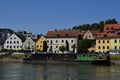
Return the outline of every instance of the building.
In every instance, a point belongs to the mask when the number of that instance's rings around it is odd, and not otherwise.
[[[114,38],[110,38],[110,51],[113,50],[120,50],[120,37],[112,37]]]
[[[4,45],[4,49],[15,50],[21,50],[22,49],[22,45],[25,40],[25,37],[21,35],[12,34],[7,40],[6,38]]]
[[[24,41],[22,46],[24,50],[34,51],[35,49],[35,40],[30,38],[31,37],[27,37],[25,41]]]
[[[14,33],[17,33],[15,34],[22,35],[27,38],[28,37],[29,37],[36,40],[41,36],[37,34],[32,34],[31,32],[23,31],[18,31]]]
[[[39,51],[43,51],[43,42],[47,40],[46,39],[45,36],[42,36],[37,40],[36,45],[36,50]]]
[[[97,35],[101,32],[98,30],[89,30],[87,31],[86,31],[83,37],[83,39],[88,38],[86,39],[94,40],[99,36]]]
[[[108,34],[115,33],[119,34],[120,32],[120,24],[106,24],[104,27],[104,32],[107,32]]]
[[[5,40],[9,37],[14,33],[14,31],[10,29],[6,29],[2,28],[4,29],[0,28],[0,50],[2,50]]]
[[[91,40],[92,42],[92,46],[87,50],[91,52],[91,51],[95,51],[96,38],[99,36],[100,32],[99,30],[90,30],[86,31],[83,37],[83,39],[87,39],[86,38]]]
[[[95,45],[96,49],[95,48],[96,52],[105,52],[110,51],[110,45],[111,47],[110,38],[97,38],[96,41],[96,47]]]
[[[58,30],[60,31],[54,30],[56,31],[48,31],[46,35],[46,39],[48,47],[47,53],[48,52],[52,52],[57,53],[61,52],[59,49],[60,46],[66,46],[66,40],[68,42],[69,46],[69,51],[72,51],[70,52],[74,51],[74,50],[77,46],[78,31],[74,30]]]

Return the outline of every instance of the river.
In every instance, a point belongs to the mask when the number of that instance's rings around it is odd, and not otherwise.
[[[116,65],[106,66],[101,65],[97,66],[99,65],[83,64],[48,64],[32,63],[15,62],[0,62],[0,80],[119,80],[120,74],[120,65]]]

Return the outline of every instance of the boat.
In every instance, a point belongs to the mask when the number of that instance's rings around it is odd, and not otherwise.
[[[22,59],[25,61],[35,62],[48,63],[74,63],[75,65],[75,63],[79,64],[77,63],[82,64],[96,64],[109,65],[110,63],[110,57],[108,56],[106,56],[106,59],[103,59],[95,58],[92,56],[87,56],[72,54],[56,54],[50,53],[48,54],[32,54],[31,57],[27,57]]]

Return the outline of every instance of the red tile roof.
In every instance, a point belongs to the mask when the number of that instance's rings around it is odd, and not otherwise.
[[[46,38],[51,38],[62,37],[60,38],[65,37],[77,37],[78,31],[76,30],[60,30],[58,31],[48,31],[46,35]]]
[[[120,24],[106,24],[104,27],[104,31],[108,31],[107,28],[110,30],[112,29],[115,30],[115,29],[120,30]]]

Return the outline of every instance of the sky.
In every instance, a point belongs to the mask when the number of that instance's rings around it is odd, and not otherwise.
[[[96,23],[102,20],[105,20],[115,18],[120,24],[120,0],[0,0],[0,28],[9,28],[16,31],[21,30],[23,30],[34,33],[35,34],[44,34],[44,35],[49,31],[57,29],[57,30],[66,29],[70,29],[74,26],[85,24],[89,24]]]

